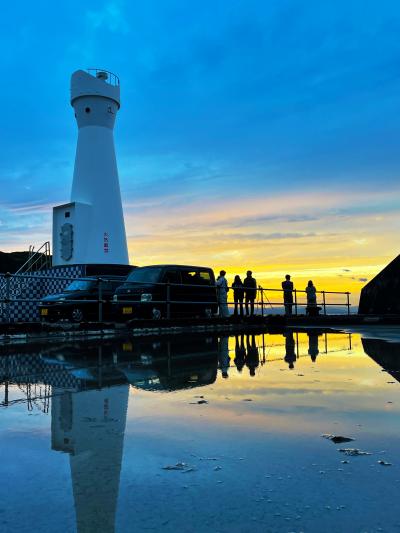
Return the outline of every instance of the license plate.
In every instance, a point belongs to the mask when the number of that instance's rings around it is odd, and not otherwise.
[[[122,313],[125,314],[132,314],[132,307],[123,307]]]
[[[41,309],[41,316],[47,316],[48,314],[48,309]]]

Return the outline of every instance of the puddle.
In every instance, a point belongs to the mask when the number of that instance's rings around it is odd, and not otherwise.
[[[36,530],[41,532],[92,531],[122,532],[131,531],[255,532],[274,531],[390,531],[399,529],[397,504],[400,493],[400,472],[396,461],[400,440],[399,407],[400,383],[400,343],[361,338],[360,334],[328,333],[315,329],[308,331],[225,337],[206,335],[79,342],[28,347],[7,346],[8,355],[0,357],[0,473],[6,482],[0,486],[0,530],[4,533]]]

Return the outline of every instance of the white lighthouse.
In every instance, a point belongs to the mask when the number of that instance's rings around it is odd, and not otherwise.
[[[128,265],[129,261],[114,145],[113,130],[117,113],[120,107],[120,92],[119,79],[112,73],[97,69],[90,69],[86,72],[82,70],[74,72],[71,78],[71,105],[73,106],[78,127],[78,137],[73,180],[70,203],[54,207],[53,212],[53,266],[65,265],[90,264]]]

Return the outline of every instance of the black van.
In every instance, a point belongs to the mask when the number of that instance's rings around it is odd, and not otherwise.
[[[97,277],[88,277],[72,281],[61,293],[49,295],[43,298],[38,305],[40,318],[44,321],[53,321],[63,319],[67,319],[77,322],[89,320],[98,320],[99,316],[99,306],[98,302],[99,294],[99,283]],[[103,320],[111,319],[111,300],[117,287],[121,285],[125,280],[127,276],[105,276],[102,282]],[[87,300],[96,300],[94,303]]]
[[[218,311],[214,272],[211,268],[195,266],[179,265],[153,265],[151,266],[139,267],[130,273],[124,284],[117,289],[113,298],[113,306],[115,310],[115,318],[125,320],[136,318],[145,318],[152,319],[186,317],[210,317]]]

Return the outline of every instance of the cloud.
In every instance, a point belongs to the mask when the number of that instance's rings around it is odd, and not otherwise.
[[[223,241],[229,240],[234,241],[264,241],[285,240],[300,239],[314,237],[317,235],[314,233],[278,233],[239,233],[213,234],[212,237],[213,239]]]
[[[73,0],[50,8],[42,3],[24,3],[24,19],[17,30],[7,23],[0,34],[2,49],[0,67],[14,83],[2,85],[2,119],[0,175],[1,246],[26,248],[30,242],[51,236],[51,205],[67,202],[72,178],[76,131],[69,102],[69,75],[77,68],[100,66],[116,72],[121,80],[122,102],[115,133],[127,229],[133,259],[142,261],[186,258],[207,263],[224,254],[239,268],[245,256],[267,275],[290,267],[301,276],[304,271],[334,285],[345,282],[354,287],[396,253],[400,193],[398,181],[399,156],[397,116],[400,103],[399,42],[397,29],[400,11],[396,3],[380,11],[362,2],[247,2],[220,3],[210,0],[195,4],[179,0],[136,2],[108,0],[86,4]],[[21,20],[19,3],[10,3],[7,14],[10,20]],[[37,72],[51,72],[51,76],[37,76]],[[25,80],[34,80],[28,92]],[[55,16],[64,24],[53,24]]]
[[[95,30],[105,29],[113,33],[118,32],[125,34],[129,31],[126,14],[122,11],[122,2],[106,2],[101,9],[91,11],[91,10],[86,11],[86,15],[89,25]]]

